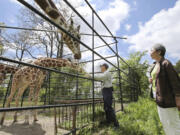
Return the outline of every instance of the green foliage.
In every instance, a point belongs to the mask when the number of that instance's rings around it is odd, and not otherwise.
[[[180,77],[180,60],[179,60],[174,67],[175,67],[175,68],[179,75]]]
[[[121,131],[123,134],[123,135],[127,134],[128,135],[163,135],[163,132],[162,127],[160,123],[157,111],[157,108],[155,103],[149,99],[145,98],[140,98],[138,102],[129,104],[127,108],[125,108],[125,113],[122,112],[118,115],[117,116],[121,125]]]
[[[63,99],[75,99],[77,94],[82,96],[79,98],[89,98],[89,94],[92,87],[92,81],[87,80],[75,77],[62,74],[59,74],[52,72],[48,75],[50,75],[50,80],[47,79],[42,87],[41,91],[40,92],[40,100],[43,101],[45,100],[45,96],[46,97],[46,101],[50,101],[50,102],[50,103],[54,103],[54,100]],[[66,73],[77,74],[77,71],[78,70],[67,67],[58,68],[58,70],[59,70]],[[50,100],[49,99],[49,92],[50,94]],[[78,87],[78,91],[77,92],[77,87]],[[49,84],[50,81],[50,86]],[[47,94],[46,92],[47,90]],[[78,83],[78,86],[77,85]]]
[[[6,96],[5,95],[6,89],[8,88],[1,86],[0,87],[0,98],[1,96],[0,100],[4,99],[2,97]]]
[[[0,40],[0,56],[2,56],[3,55],[5,50],[3,46],[4,46]]]
[[[50,88],[51,98],[52,96],[51,100],[57,99],[55,98],[61,98],[62,100],[63,96],[66,96],[68,98],[73,98],[75,95],[75,90],[72,88],[75,88],[76,82],[75,84],[76,78],[72,76],[62,75],[64,74],[51,73],[50,76]],[[76,72],[78,72],[73,69],[66,67],[64,67],[59,69],[63,72],[74,74],[76,74]],[[54,101],[50,101],[52,102]]]
[[[117,118],[120,124],[120,129],[118,130],[114,130],[113,126],[96,126],[95,130],[93,131],[92,132],[92,128],[86,128],[81,130],[80,134],[93,135],[93,134],[96,135],[164,135],[164,134],[161,123],[160,123],[157,111],[157,107],[155,103],[151,99],[143,98],[141,97],[138,102],[134,103],[131,103],[126,107],[124,112],[121,112],[117,114]]]
[[[129,57],[125,60],[128,64],[126,64],[122,61],[120,61],[120,69],[127,73],[128,75],[125,74],[121,72],[122,81],[121,79],[123,94],[125,96],[123,97],[127,97],[127,100],[126,98],[124,100],[124,101],[129,100],[128,98],[130,98],[126,96],[131,96],[134,89],[138,89],[137,90],[138,95],[145,95],[147,92],[149,85],[147,74],[148,64],[147,60],[143,61],[143,58],[146,54],[146,52],[134,52],[136,53],[131,53]],[[135,84],[136,88],[131,87]],[[128,66],[129,65],[131,67],[130,69]],[[116,76],[118,76],[117,73]],[[115,88],[118,89],[120,88]]]

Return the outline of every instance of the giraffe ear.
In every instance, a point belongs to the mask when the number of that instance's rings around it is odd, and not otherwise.
[[[80,29],[80,25],[77,26],[77,30],[79,33]]]
[[[70,23],[72,27],[74,23],[72,18],[71,17],[70,22]]]

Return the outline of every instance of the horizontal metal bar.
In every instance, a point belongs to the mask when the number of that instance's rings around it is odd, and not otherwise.
[[[118,70],[114,70],[112,71],[108,71],[111,72],[118,72]],[[97,74],[101,73],[103,72],[93,72]],[[88,73],[91,74],[92,74],[92,72]]]
[[[0,28],[13,29],[22,30],[35,31],[49,32],[55,32],[56,33],[60,31],[54,30],[49,30],[43,29],[29,28],[22,27],[10,26],[4,26],[0,25]],[[100,35],[103,37],[113,38],[126,39],[127,39],[127,37],[123,37],[115,36],[111,37],[113,36],[104,35]],[[92,34],[80,33],[80,35],[83,35],[92,36]],[[98,35],[93,35],[96,36]]]
[[[0,112],[6,112],[17,111],[32,110],[42,109],[51,108],[66,107],[75,106],[79,106],[92,104],[92,102],[88,102],[90,103],[79,103],[65,104],[51,105],[36,106],[21,107],[17,107],[5,108],[0,108]],[[94,103],[99,103],[100,101],[96,102]],[[103,102],[102,100],[101,102]]]
[[[14,60],[0,56],[0,60],[6,61],[14,63],[22,64],[23,65],[32,67],[37,68],[44,70],[58,73],[66,75],[80,78],[85,79],[92,80],[94,79],[90,78],[79,76],[78,75],[69,73],[56,70],[55,69],[47,68],[40,66],[35,65],[23,62],[15,60]],[[99,80],[94,80],[97,81]]]
[[[81,64],[91,62],[94,60],[87,60],[89,61],[84,61],[78,63]],[[103,57],[107,59],[110,58],[117,57],[113,55],[114,56]],[[98,58],[100,59],[95,59],[94,61],[102,60],[102,58]]]
[[[100,35],[101,37],[114,38],[123,39],[127,39],[127,37],[114,36],[102,35]],[[81,35],[93,36],[92,34],[81,33]],[[99,35],[94,35],[94,36],[98,36]]]
[[[103,47],[107,47],[107,45],[100,45],[100,46],[93,48],[96,49]],[[72,53],[67,54],[63,55],[63,57],[70,55],[72,55]],[[111,43],[109,43],[109,45],[113,45],[117,43],[115,42]],[[84,52],[89,51],[91,50],[83,50],[80,52]]]
[[[22,30],[35,31],[49,32],[59,32],[56,30],[49,30],[43,29],[29,28],[20,27],[10,26],[1,26],[0,24],[0,28],[13,29]]]

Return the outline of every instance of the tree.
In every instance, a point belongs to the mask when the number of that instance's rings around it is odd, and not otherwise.
[[[4,39],[6,40],[6,47],[15,51],[16,55],[15,53],[16,59],[19,59],[17,60],[22,61],[25,54],[26,55],[30,55],[30,57],[35,58],[37,57],[33,56],[33,51],[32,49],[34,45],[31,41],[33,37],[31,35],[32,32],[30,31],[20,31],[20,32],[9,34],[6,35]]]
[[[2,34],[4,31],[4,29],[2,28],[0,28],[0,56],[2,56],[5,52],[4,44],[4,40],[2,36]],[[1,26],[5,26],[5,23],[1,22],[0,23]]]
[[[178,61],[177,61],[176,65],[174,67],[178,73],[179,75],[180,71],[180,60]]]
[[[122,77],[121,81],[122,87],[123,95],[127,97],[123,100],[129,100],[129,98],[133,101],[133,94],[141,95],[145,95],[143,94],[147,93],[148,85],[149,87],[148,79],[147,75],[148,63],[147,61],[142,61],[142,58],[145,56],[146,52],[134,52],[136,53],[131,53],[128,59],[126,59],[127,64],[123,63],[125,62],[120,61],[120,69],[127,73],[128,75],[125,74],[121,72],[121,77]],[[115,74],[116,77],[119,75]],[[118,89],[119,89],[119,87],[115,88]],[[130,68],[128,66],[129,64]],[[138,100],[136,99],[134,99],[134,100]]]
[[[174,67],[175,67],[175,68],[179,75],[180,77],[180,60],[179,60]]]

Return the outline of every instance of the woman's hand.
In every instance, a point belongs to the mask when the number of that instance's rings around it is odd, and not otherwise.
[[[153,82],[152,78],[149,78],[149,83],[153,84],[152,83],[152,80]]]
[[[176,104],[179,111],[180,111],[180,97],[176,97]]]

